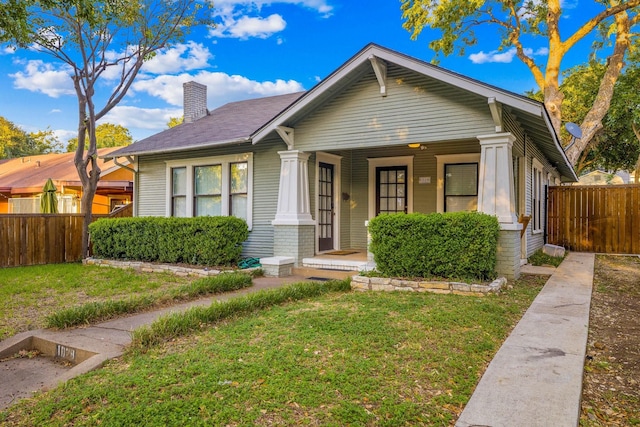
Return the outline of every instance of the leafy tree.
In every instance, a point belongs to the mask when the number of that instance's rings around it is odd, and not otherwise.
[[[0,116],[0,159],[22,157],[31,155],[44,154],[56,151],[61,147],[59,140],[52,130],[41,131],[28,133],[5,118]]]
[[[582,153],[576,165],[578,173],[599,168],[611,171],[624,170],[631,171],[640,167],[638,163],[640,152],[640,89],[640,66],[633,56],[639,54],[634,52],[631,56],[631,64],[624,69],[614,87],[614,93],[609,110],[603,120],[603,127],[593,138],[591,143]],[[567,121],[574,122],[582,121],[596,97],[600,82],[606,72],[606,62],[593,60],[587,64],[574,67],[564,73],[565,77],[560,88],[565,95],[562,106],[563,116]],[[535,99],[542,100],[543,94],[539,92],[527,94]],[[571,138],[563,128],[565,139]]]
[[[120,125],[109,123],[103,123],[96,126],[95,132],[96,138],[96,148],[116,147],[129,145],[134,141],[128,129]],[[67,147],[67,152],[72,152],[77,150],[78,138],[73,138],[69,140]]]
[[[185,0],[30,0],[23,2],[10,0],[2,3],[4,11],[18,22],[11,24],[2,19],[0,37],[18,46],[28,46],[53,57],[69,67],[78,102],[78,141],[74,161],[82,186],[81,210],[84,215],[83,228],[83,256],[88,255],[88,226],[91,221],[91,209],[101,171],[97,161],[97,151],[96,122],[103,117],[123,99],[145,61],[152,58],[158,50],[184,40],[185,33],[197,24],[210,23],[210,3]],[[100,82],[100,90],[107,88],[105,102],[101,107],[96,104],[95,93]],[[7,11],[7,3],[19,7],[17,12]],[[108,78],[109,74],[118,76],[114,84]]]
[[[544,101],[556,132],[560,134],[562,119],[562,102],[565,95],[560,89],[561,63],[567,53],[589,34],[600,34],[602,42],[596,45],[601,48],[605,40],[613,38],[611,53],[607,59],[604,76],[600,81],[595,99],[581,121],[582,137],[566,152],[569,159],[574,166],[582,153],[602,126],[602,122],[612,99],[614,86],[624,64],[624,59],[631,46],[636,43],[633,30],[640,20],[640,0],[626,0],[594,1],[602,6],[602,10],[594,16],[585,17],[582,25],[566,38],[561,37],[562,15],[561,0],[453,0],[443,1],[421,0],[401,0],[405,28],[411,32],[414,40],[426,26],[441,31],[443,36],[430,42],[430,47],[438,54],[448,55],[454,53],[464,54],[465,48],[477,44],[476,29],[491,26],[497,27],[499,31],[499,49],[515,48],[516,55],[530,70],[540,90],[544,95]],[[538,64],[524,44],[541,37],[548,45],[548,55],[546,65]]]
[[[597,135],[597,143],[593,153],[596,159],[606,159],[602,166],[607,169],[635,170],[635,183],[640,183],[640,65],[636,62],[631,66],[626,68],[616,84],[614,91],[614,95],[611,106],[603,122],[604,126],[602,132]]]
[[[167,128],[171,128],[181,124],[183,123],[183,117],[171,117],[167,123]]]

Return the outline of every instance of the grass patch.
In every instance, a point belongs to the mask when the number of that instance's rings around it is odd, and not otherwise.
[[[64,328],[106,320],[125,314],[129,314],[180,301],[192,299],[205,295],[222,293],[233,291],[251,286],[252,282],[251,276],[243,273],[224,273],[220,275],[197,279],[190,283],[174,288],[163,294],[157,295],[143,295],[122,300],[113,300],[92,302],[58,311],[47,316],[45,323],[46,327],[59,328]]]
[[[546,254],[540,249],[533,253],[528,259],[528,262],[533,265],[536,266],[550,265],[556,267],[560,265],[568,253],[569,252],[565,252],[565,257],[554,257]]]
[[[60,310],[83,304],[111,299],[125,299],[135,295],[159,295],[167,293],[173,288],[190,283],[196,279],[192,277],[182,277],[167,273],[146,273],[119,269],[94,266],[85,266],[79,263],[41,265],[39,266],[4,268],[0,269],[0,341],[20,332],[44,327],[46,317]]]
[[[314,297],[330,292],[343,291],[350,291],[350,283],[348,279],[343,281],[332,281],[325,283],[317,283],[313,282],[292,284],[282,288],[262,291],[222,302],[212,304],[208,307],[194,307],[183,313],[172,313],[157,320],[150,325],[135,330],[132,335],[132,348],[144,349],[160,343],[200,329],[206,325],[238,315],[252,312],[287,302],[300,300],[305,298]]]
[[[130,352],[100,369],[67,382],[62,390],[53,390],[22,401],[0,415],[2,425],[90,426],[144,425],[149,426],[180,425],[198,426],[223,425],[289,426],[306,425],[374,425],[379,426],[452,425],[468,399],[489,361],[546,281],[546,277],[526,276],[498,296],[474,297],[420,293],[329,292],[295,302],[277,305],[226,318],[198,331],[149,348],[147,352]]]

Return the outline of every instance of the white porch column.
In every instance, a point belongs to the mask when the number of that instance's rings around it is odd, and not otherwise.
[[[478,211],[491,215],[497,216],[502,229],[517,230],[520,226],[515,212],[515,196],[513,174],[512,145],[516,138],[510,133],[499,133],[488,135],[477,136],[481,146],[481,157],[479,167]]]
[[[302,152],[298,150],[291,150],[278,152],[281,158],[281,168],[277,209],[273,225],[316,225],[312,217],[310,211],[309,183],[308,172],[308,161],[310,154]]]
[[[498,241],[496,269],[499,275],[503,275],[510,279],[517,279],[520,274],[520,232],[522,225],[518,221],[515,211],[515,192],[514,188],[512,148],[515,137],[509,132],[477,136],[481,146],[481,157],[479,167],[478,211],[497,216],[500,226],[500,233]]]

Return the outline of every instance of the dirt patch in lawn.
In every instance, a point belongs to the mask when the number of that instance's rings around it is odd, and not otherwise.
[[[582,408],[580,426],[619,426],[640,425],[640,256],[596,256],[594,286],[591,306],[588,343],[583,382]]]

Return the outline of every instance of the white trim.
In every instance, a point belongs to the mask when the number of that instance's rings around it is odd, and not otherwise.
[[[543,183],[542,179],[544,179],[544,165],[536,158],[532,156],[531,185],[532,186],[530,195],[532,200],[531,207],[532,211],[531,214],[532,234],[539,234],[543,232],[544,223],[543,222],[543,210],[545,210],[544,202],[540,207],[540,210],[536,216],[535,211],[536,207],[533,202],[534,195],[536,195],[536,191],[538,191],[538,201],[543,195]],[[537,169],[540,173],[537,190],[535,187],[535,176]],[[539,221],[539,225],[535,223]]]
[[[468,153],[464,154],[435,155],[437,161],[436,184],[437,193],[436,208],[437,212],[442,213],[444,212],[444,170],[446,164],[459,163],[480,163],[481,153]],[[481,185],[480,179],[477,185]]]
[[[528,195],[526,190],[527,188],[527,158],[523,156],[524,157],[518,157],[518,172],[519,176],[518,179],[519,187],[517,191],[519,192],[518,198],[519,202],[518,213],[526,216],[526,211]],[[520,251],[521,255],[521,259],[527,260],[527,242],[529,234],[526,229],[521,238],[521,246]],[[531,227],[533,227],[530,221]]]
[[[380,87],[380,93],[383,97],[387,96],[386,86],[387,72],[387,67],[386,63],[382,60],[373,55],[368,58],[371,63]]]
[[[315,177],[315,207],[316,229],[315,252],[319,254],[319,238],[320,234],[319,229],[319,162],[330,164],[334,166],[334,178],[333,182],[334,186],[334,210],[333,227],[334,245],[333,250],[339,250],[341,247],[340,243],[341,193],[341,162],[342,156],[321,152],[316,152]]]
[[[228,216],[230,208],[229,203],[229,178],[230,164],[238,162],[247,162],[248,166],[247,211],[247,220],[248,229],[252,231],[253,205],[253,153],[241,153],[243,154],[218,156],[166,161],[166,185],[165,216],[170,217],[171,213],[172,186],[171,183],[172,176],[171,172],[172,168],[182,167],[186,167],[186,179],[187,183],[186,200],[186,217],[193,217],[193,199],[194,195],[193,182],[193,169],[197,166],[222,165],[222,184],[221,211],[223,216]]]
[[[369,164],[368,171],[368,213],[369,211],[368,219],[374,218],[376,214],[375,202],[376,194],[376,167],[397,166],[407,166],[407,213],[413,213],[413,165],[414,155],[410,156],[387,157],[381,158],[368,158],[367,160]]]

